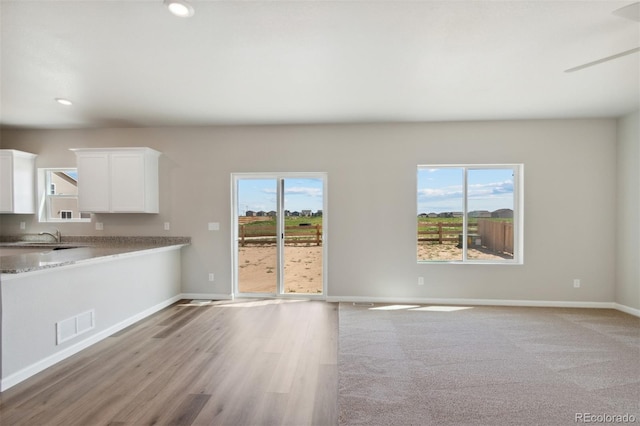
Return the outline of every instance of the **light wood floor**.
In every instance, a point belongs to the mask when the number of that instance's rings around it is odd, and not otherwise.
[[[197,306],[178,303],[112,336],[0,394],[0,425],[311,425],[337,425],[337,357],[338,323],[337,304],[315,301],[272,300]]]

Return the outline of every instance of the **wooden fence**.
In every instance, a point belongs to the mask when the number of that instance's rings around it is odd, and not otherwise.
[[[418,230],[418,242],[435,242],[442,244],[445,242],[454,242],[459,243],[461,239],[460,235],[462,234],[463,226],[462,221],[458,222],[448,222],[428,223],[424,222],[420,223],[420,228],[428,228],[426,229]],[[470,223],[468,226],[468,234],[475,234],[477,229],[477,225]]]
[[[488,220],[478,219],[478,233],[482,241],[482,245],[494,252],[514,254],[514,243],[513,222]]]
[[[277,240],[276,226],[258,225],[248,226],[240,223],[239,228],[239,244],[242,248],[248,245],[260,245],[275,244]],[[301,226],[285,226],[285,245],[298,245],[303,244],[320,246],[322,243],[322,226],[318,223],[317,225]]]
[[[471,247],[476,245],[476,240],[479,239],[481,246],[493,252],[513,254],[514,237],[513,232],[513,223],[508,221],[499,221],[488,219],[478,219],[476,223],[468,223],[468,237],[467,246]],[[418,242],[435,243],[441,244],[455,242],[461,248],[462,240],[463,226],[462,221],[458,222],[437,222],[439,223],[423,222],[419,223],[418,238]]]

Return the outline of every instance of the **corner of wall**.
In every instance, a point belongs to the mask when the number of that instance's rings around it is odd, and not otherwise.
[[[616,231],[615,299],[616,304],[636,312],[640,311],[640,265],[637,261],[640,255],[640,110],[638,110],[619,118],[617,122],[617,202],[615,207]]]

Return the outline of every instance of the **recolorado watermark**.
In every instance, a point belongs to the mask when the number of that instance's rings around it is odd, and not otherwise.
[[[635,415],[631,414],[617,414],[595,413],[576,413],[574,419],[575,423],[594,424],[615,424],[636,423],[637,419]]]

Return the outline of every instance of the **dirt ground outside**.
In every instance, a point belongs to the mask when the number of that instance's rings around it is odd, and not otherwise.
[[[300,294],[321,294],[323,290],[322,261],[322,246],[285,246],[284,285],[285,293]],[[277,282],[277,249],[275,245],[252,246],[240,247],[238,255],[240,293],[275,293]],[[454,244],[420,244],[418,248],[418,260],[428,260],[451,261],[462,260],[462,250]],[[487,260],[494,260],[513,259],[509,255],[494,253],[480,247],[468,249],[468,259]]]
[[[418,260],[451,261],[461,261],[463,258],[462,253],[462,249],[457,247],[456,243],[452,243],[448,244],[418,244]],[[498,260],[510,259],[514,258],[510,255],[492,252],[482,247],[468,247],[467,254],[467,259],[482,260]]]
[[[302,294],[321,294],[323,290],[322,261],[322,246],[284,246],[284,289],[285,293]],[[238,252],[239,284],[239,290],[243,293],[275,293],[277,282],[277,249],[275,245],[266,245],[264,246],[252,246],[240,247]]]

